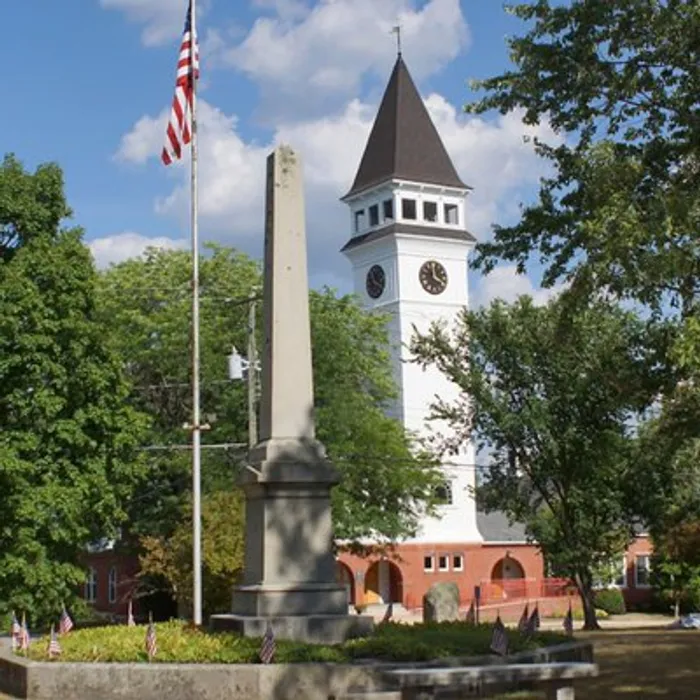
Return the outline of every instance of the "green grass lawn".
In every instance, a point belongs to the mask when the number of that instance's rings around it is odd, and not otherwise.
[[[374,635],[367,638],[351,640],[340,645],[314,645],[278,640],[275,661],[279,663],[322,662],[344,662],[367,658],[391,661],[420,661],[455,656],[488,655],[492,632],[491,624],[472,627],[461,622],[451,623],[406,625],[391,623],[378,626]],[[154,662],[211,663],[257,663],[261,640],[220,633],[212,634],[195,630],[179,622],[156,624],[158,652]],[[62,653],[59,661],[89,661],[112,662],[146,661],[145,640],[146,627],[111,626],[73,631],[61,640]],[[509,630],[510,650],[517,651],[558,643],[567,639],[561,633],[543,632],[526,641],[514,630]],[[35,660],[47,660],[48,638],[42,638],[35,641],[30,648],[29,657]]]

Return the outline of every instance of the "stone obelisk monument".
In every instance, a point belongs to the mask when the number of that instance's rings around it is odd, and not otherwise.
[[[231,614],[213,616],[210,623],[214,629],[233,629],[247,636],[262,636],[269,622],[279,638],[332,643],[371,632],[372,618],[348,614],[347,590],[336,582],[331,520],[330,491],[340,478],[326,457],[324,447],[315,439],[303,183],[300,156],[287,146],[280,146],[268,157],[267,168],[264,275],[264,345],[262,353],[262,392],[260,414],[260,442],[252,449],[241,481],[246,497],[245,569],[242,583],[234,588]]]

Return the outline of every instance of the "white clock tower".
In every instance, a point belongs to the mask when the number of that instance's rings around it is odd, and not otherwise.
[[[390,413],[421,438],[447,434],[447,427],[429,419],[431,405],[437,396],[449,402],[459,396],[459,389],[434,368],[424,370],[412,362],[408,347],[415,328],[424,333],[433,321],[443,320],[452,328],[460,311],[468,306],[467,257],[476,239],[465,229],[465,206],[469,188],[458,176],[400,54],[388,84],[351,189],[343,199],[351,210],[352,236],[342,250],[353,266],[355,292],[368,308],[388,314],[394,372],[400,395]],[[444,504],[439,507],[439,517],[425,518],[414,543],[481,542],[472,488],[475,484],[475,455],[471,444],[457,455],[444,456],[442,469],[445,476]]]

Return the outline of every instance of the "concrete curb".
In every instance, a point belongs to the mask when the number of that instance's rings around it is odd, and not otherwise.
[[[494,656],[446,659],[412,664],[384,663],[370,661],[353,664],[240,664],[94,663],[45,662],[28,661],[4,651],[0,652],[0,691],[31,700],[132,700],[137,697],[141,700],[192,700],[307,700],[328,700],[329,696],[341,697],[350,693],[387,690],[387,672],[392,670],[520,663],[540,663],[550,661],[593,661],[592,645],[587,642],[571,642],[556,646],[518,654],[504,660]]]

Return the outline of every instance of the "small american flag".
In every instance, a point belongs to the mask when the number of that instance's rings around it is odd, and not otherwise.
[[[532,612],[525,628],[524,633],[527,636],[532,636],[539,630],[540,626],[540,619],[539,615],[538,606],[536,605]]]
[[[17,650],[19,646],[20,642],[21,628],[18,620],[13,610],[12,614],[11,631],[11,644],[13,652]]]
[[[493,652],[501,656],[507,655],[508,643],[507,631],[501,620],[500,615],[497,615],[493,630],[490,648]]]
[[[529,620],[529,608],[527,603],[520,618],[518,624],[518,631],[522,634],[526,633]]]
[[[48,647],[48,657],[51,659],[61,655],[62,651],[54,626],[52,624],[50,639]]]
[[[267,664],[271,663],[274,658],[276,651],[276,644],[274,635],[271,624],[268,622],[266,631],[263,637],[259,655],[262,663]]]
[[[59,634],[64,635],[68,634],[73,628],[74,624],[64,605],[63,608],[59,623]]]
[[[21,628],[20,627],[19,643],[19,649],[22,651],[28,651],[31,642],[30,635],[28,627],[26,623],[26,616],[23,612]]]
[[[127,626],[132,627],[136,625],[135,620],[133,614],[133,609],[132,602],[133,601],[129,600],[128,607],[127,622]]]
[[[152,618],[152,613],[149,617],[149,624],[147,630],[145,641],[145,646],[149,661],[155,657],[157,653],[157,647],[156,630]]]
[[[465,623],[472,626],[476,624],[476,612],[473,599],[468,610],[465,617]]]
[[[195,82],[199,76],[199,60],[197,40],[192,31],[192,4],[190,0],[187,11],[184,29],[178,59],[175,92],[172,104],[170,119],[167,126],[165,142],[161,156],[163,163],[167,165],[182,157],[182,147],[190,143],[192,135],[191,128]]]
[[[570,602],[569,604],[568,610],[563,622],[563,627],[567,635],[572,636],[574,631],[573,618],[572,607]]]

